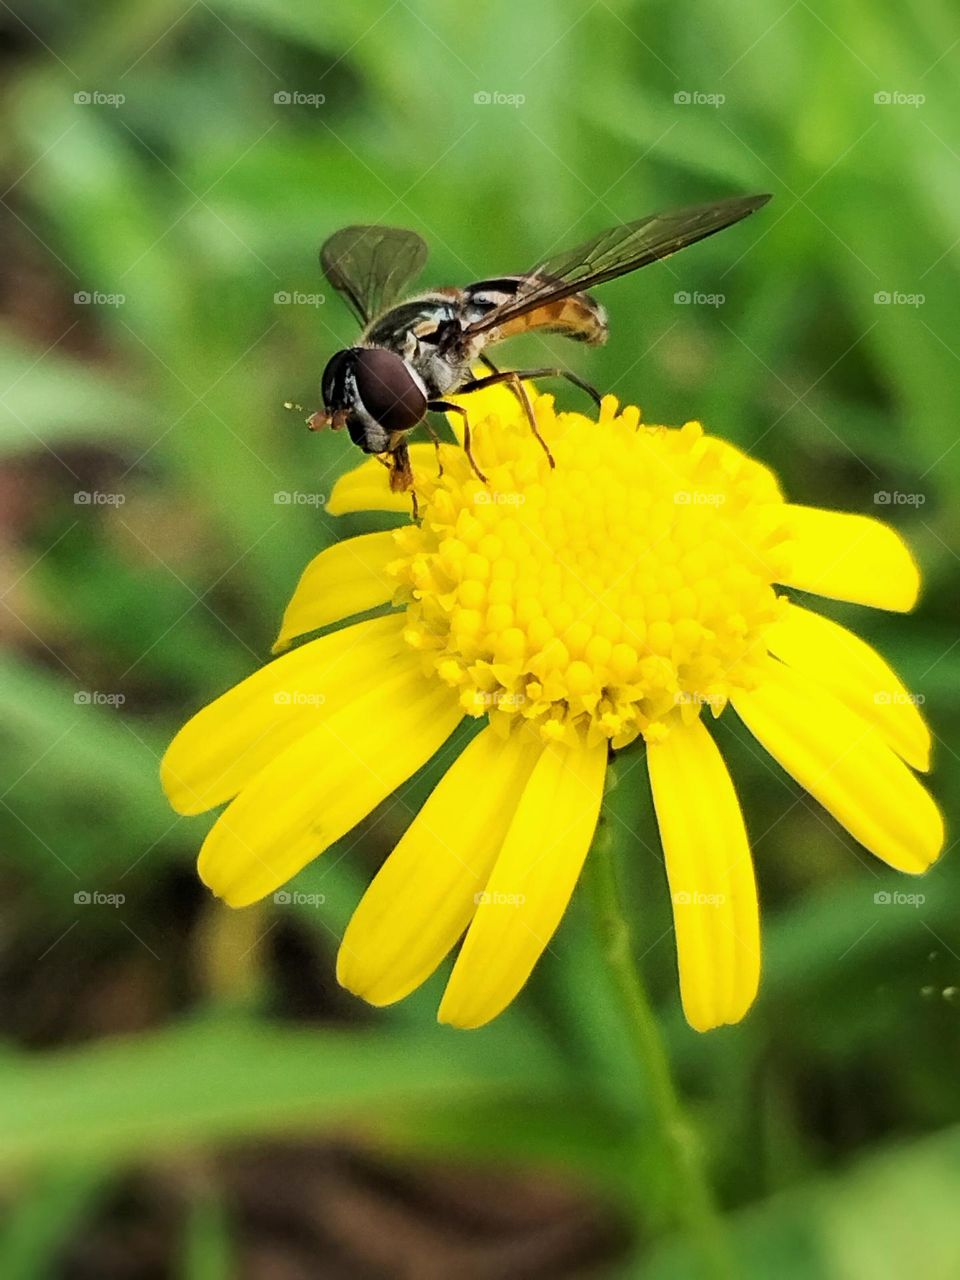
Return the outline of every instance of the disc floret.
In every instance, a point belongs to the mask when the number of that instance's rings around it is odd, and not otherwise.
[[[774,584],[789,550],[777,528],[781,496],[772,473],[692,421],[677,429],[642,425],[639,411],[606,396],[597,423],[580,414],[555,412],[551,396],[536,401],[537,422],[555,460],[555,468],[518,413],[515,421],[492,415],[474,432],[475,448],[488,484],[481,483],[460,450],[445,449],[443,475],[418,478],[422,523],[396,531],[399,555],[391,567],[407,610],[406,638],[448,684],[459,689],[462,708],[471,716],[485,715],[504,733],[525,723],[547,741],[594,743],[604,737],[620,748],[640,735],[651,743],[708,708],[718,716],[734,689],[752,687],[765,649],[764,634],[781,610]]]

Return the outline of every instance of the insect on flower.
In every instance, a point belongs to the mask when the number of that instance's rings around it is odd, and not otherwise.
[[[619,779],[628,791],[634,766],[646,766],[673,909],[681,999],[689,1023],[700,1031],[741,1020],[757,994],[761,967],[760,916],[747,824],[713,723],[733,719],[866,849],[901,872],[920,876],[938,859],[945,828],[934,798],[916,775],[931,767],[932,738],[915,697],[878,652],[848,628],[817,612],[810,595],[904,613],[916,602],[921,576],[909,549],[893,529],[867,516],[790,503],[771,469],[691,420],[678,427],[643,423],[639,409],[605,396],[599,415],[556,410],[552,397],[529,388],[539,426],[558,464],[552,469],[510,390],[500,384],[472,397],[478,460],[491,482],[481,484],[462,449],[447,449],[443,477],[433,472],[429,443],[409,445],[424,519],[347,538],[324,549],[307,566],[288,606],[274,648],[280,655],[204,708],[181,730],[163,758],[163,782],[176,811],[193,815],[226,803],[199,853],[199,874],[213,891],[235,908],[266,898],[342,839],[431,760],[441,777],[362,897],[341,941],[336,971],[342,985],[378,1007],[405,997],[457,954],[438,1012],[442,1022],[477,1028],[498,1015],[520,992],[560,924],[593,840],[611,759],[643,739]],[[371,457],[337,480],[326,507],[329,514],[403,512],[407,495],[390,490],[387,472]],[[468,740],[450,737],[466,719],[479,730]]]
[[[323,408],[308,419],[310,428],[347,429],[353,442],[367,453],[379,456],[389,469],[391,489],[401,492],[414,487],[406,436],[432,411],[459,414],[463,423],[463,446],[478,479],[487,480],[473,457],[468,411],[444,397],[480,391],[500,383],[508,384],[520,402],[529,425],[553,467],[555,461],[539,431],[523,380],[563,377],[601,403],[596,389],[568,370],[554,367],[501,372],[485,353],[487,348],[523,332],[555,333],[595,346],[608,338],[607,312],[586,290],[660,260],[735,223],[766,204],[771,196],[759,193],[652,215],[605,231],[576,248],[545,260],[528,273],[490,278],[462,287],[443,287],[401,300],[427,260],[427,245],[416,232],[383,226],[351,226],[338,231],[321,246],[320,261],[329,283],[344,297],[364,327],[357,345],[334,354],[320,379]],[[483,378],[473,375],[478,362],[490,371]]]

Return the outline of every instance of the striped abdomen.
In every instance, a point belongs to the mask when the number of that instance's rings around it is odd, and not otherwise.
[[[593,345],[604,343],[608,335],[607,315],[603,306],[587,293],[578,293],[543,305],[510,320],[490,331],[488,341],[495,342],[532,330],[547,333],[556,333],[571,339]],[[536,275],[503,277],[476,283],[465,289],[464,323],[468,324],[480,319],[491,310],[510,301],[520,292],[525,292],[541,283]]]

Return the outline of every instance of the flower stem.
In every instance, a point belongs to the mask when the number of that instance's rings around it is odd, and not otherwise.
[[[696,1135],[687,1118],[672,1076],[669,1059],[653,1007],[632,954],[630,927],[623,910],[614,859],[613,842],[607,820],[602,817],[588,861],[594,919],[605,959],[616,986],[621,1012],[629,1033],[633,1053],[659,1127],[674,1186],[673,1208],[679,1225],[685,1227],[701,1253],[705,1275],[718,1280],[729,1280],[737,1274],[727,1234],[703,1165]]]

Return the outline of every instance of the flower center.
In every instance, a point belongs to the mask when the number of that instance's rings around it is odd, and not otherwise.
[[[494,414],[474,425],[474,452],[489,484],[478,481],[462,449],[443,449],[443,475],[417,474],[422,523],[395,531],[400,556],[390,569],[399,581],[398,600],[407,606],[406,638],[445,682],[460,689],[462,706],[469,715],[487,715],[503,731],[528,723],[547,741],[595,741],[604,736],[620,747],[642,734],[648,741],[660,740],[674,723],[690,721],[707,705],[718,716],[732,691],[753,685],[767,627],[780,613],[773,583],[785,564],[777,516],[783,502],[772,473],[691,421],[678,430],[641,425],[639,411],[606,396],[597,423],[579,414],[555,412],[551,396],[535,397],[537,424],[556,462],[553,470],[520,411],[506,420]]]

